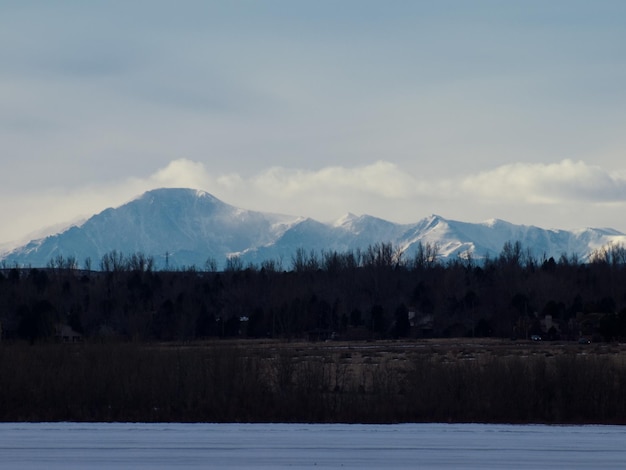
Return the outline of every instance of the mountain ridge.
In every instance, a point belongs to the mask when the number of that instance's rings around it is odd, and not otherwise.
[[[349,213],[332,222],[324,223],[305,217],[246,210],[231,205],[204,191],[185,188],[162,188],[149,191],[118,207],[106,209],[82,222],[50,236],[33,240],[18,247],[0,254],[0,261],[9,266],[45,267],[55,257],[73,257],[79,264],[88,259],[95,263],[112,250],[127,254],[139,252],[154,258],[156,267],[204,266],[208,259],[214,259],[221,269],[228,257],[239,256],[244,264],[274,260],[289,261],[298,249],[341,252],[362,249],[377,243],[391,243],[409,259],[425,244],[437,245],[440,258],[447,259],[471,253],[474,259],[498,256],[505,242],[518,241],[536,257],[559,257],[564,253],[585,259],[593,250],[610,243],[626,243],[626,235],[612,228],[589,228],[573,230],[545,229],[530,225],[518,225],[499,219],[473,223],[452,220],[433,214],[414,223],[400,224],[366,214],[360,215]]]

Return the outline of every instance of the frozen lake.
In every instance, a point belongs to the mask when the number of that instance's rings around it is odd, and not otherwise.
[[[626,464],[626,427],[612,426],[573,426],[449,424],[353,425],[281,424],[204,424],[0,423],[0,465],[4,469],[125,469],[216,468],[232,469],[329,468],[361,469],[367,468],[420,469],[539,469],[555,468],[582,469],[624,469]]]

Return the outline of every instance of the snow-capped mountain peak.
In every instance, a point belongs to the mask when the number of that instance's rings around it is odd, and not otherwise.
[[[358,219],[358,216],[350,212],[347,213],[332,223],[333,227],[349,227],[354,221]]]

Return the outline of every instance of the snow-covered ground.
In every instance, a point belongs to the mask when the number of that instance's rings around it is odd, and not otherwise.
[[[217,468],[231,469],[324,468],[362,469],[367,468],[411,469],[562,469],[623,469],[626,461],[626,428],[617,426],[579,426],[443,424],[363,425],[255,424],[116,424],[52,423],[0,423],[0,460],[2,469],[126,469]]]

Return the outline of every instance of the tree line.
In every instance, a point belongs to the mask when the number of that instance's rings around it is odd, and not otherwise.
[[[0,266],[0,323],[4,339],[24,339],[31,342],[46,341],[59,336],[59,325],[66,325],[85,339],[110,338],[139,341],[188,341],[215,337],[343,339],[374,339],[408,337],[445,337],[486,336],[528,338],[535,334],[547,339],[577,339],[581,337],[610,341],[626,337],[626,249],[621,245],[609,245],[596,250],[585,263],[575,255],[536,258],[518,242],[506,242],[498,256],[477,261],[469,255],[443,262],[437,245],[422,244],[410,259],[389,243],[374,244],[363,250],[314,252],[300,247],[286,264],[283,259],[244,264],[239,257],[229,258],[220,272],[216,260],[209,258],[201,268],[192,266],[176,270],[156,270],[153,258],[142,253],[124,254],[113,250],[102,257],[96,270],[87,259],[82,270],[74,258],[57,256],[44,268]]]

